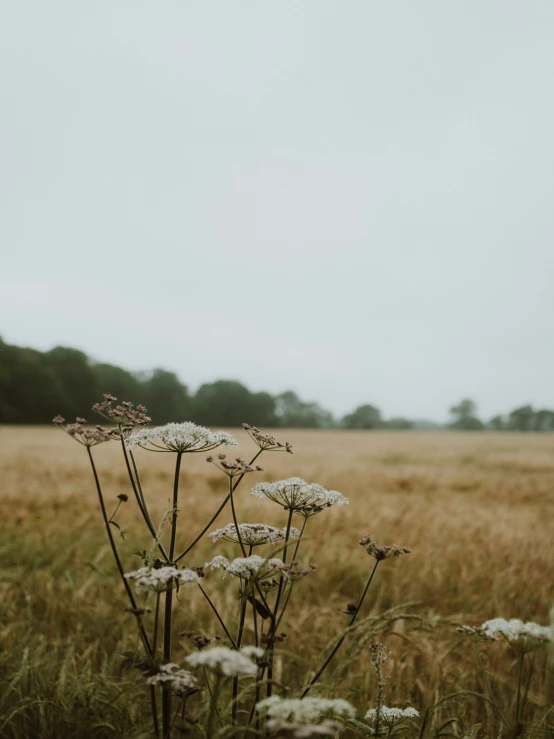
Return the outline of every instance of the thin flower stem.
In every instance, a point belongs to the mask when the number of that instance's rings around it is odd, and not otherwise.
[[[237,649],[238,647],[239,649],[242,643],[247,605],[246,593],[248,588],[248,581],[247,579],[242,593],[239,624],[236,642]],[[238,676],[234,676],[232,683],[232,721],[233,725],[236,725],[238,708],[238,689],[239,681]]]
[[[341,646],[345,639],[347,634],[343,634],[323,664],[309,684],[302,693],[301,698],[304,698],[319,679]],[[371,572],[361,597],[348,625],[348,628],[352,627],[357,619],[362,605],[372,581],[380,560],[376,560],[375,564]]]
[[[189,551],[191,551],[198,542],[213,524],[225,507],[231,497],[231,493],[229,493],[223,501],[216,512],[202,530],[186,549],[174,560],[175,564],[179,562]],[[245,473],[242,473],[232,488],[233,493],[238,486],[243,478]],[[250,467],[261,454],[263,450],[259,450],[249,463]]]
[[[269,635],[268,672],[267,697],[272,696],[273,678],[274,646],[274,640],[276,633],[277,620],[279,608],[283,590],[284,579],[284,575],[281,574],[274,608],[272,613],[270,630]],[[283,553],[283,563],[286,564],[287,558],[287,551],[290,533],[292,518],[294,511],[292,507],[289,509]]]
[[[516,732],[518,731],[520,723],[522,710],[521,692],[523,673],[524,656],[524,652],[520,652],[520,655],[518,669],[518,677],[517,692],[516,701],[515,722]]]
[[[173,589],[170,585],[166,592],[164,620],[163,647],[163,656],[166,663],[171,662],[171,645]],[[173,513],[171,525],[170,545],[169,554],[169,562],[173,559],[175,548],[177,521],[178,495],[179,491],[179,479],[182,457],[182,453],[178,451],[175,467],[173,494]],[[170,739],[171,728],[172,694],[170,686],[162,686],[162,713],[163,739]]]
[[[154,624],[153,643],[152,649],[153,653],[153,657],[155,660],[157,653],[157,642],[158,634],[159,614],[160,598],[161,594],[159,591],[156,595],[156,603]]]
[[[231,644],[234,649],[238,648],[235,642],[224,623],[217,609],[205,591],[198,582],[198,587],[208,602],[223,629]]]
[[[246,557],[246,550],[241,536],[237,518],[236,513],[233,494],[235,489],[233,486],[233,482],[230,476],[229,481],[230,488],[229,497],[231,502],[231,506],[233,521],[234,523],[238,541],[242,552],[243,557]]]
[[[151,685],[150,687],[151,707],[153,719],[154,730],[156,738],[160,737],[159,736],[159,730],[158,711],[156,693],[155,686]]]
[[[505,726],[509,728],[510,724],[502,710],[495,700],[494,694],[489,680],[485,670],[480,651],[476,642],[474,644],[480,668],[490,697],[490,701],[492,705],[500,716]]]
[[[149,530],[161,552],[162,556],[167,560],[167,555],[164,550],[163,546],[157,541],[157,534],[149,515],[145,505],[142,500],[129,461],[129,457],[122,434],[121,436],[121,444],[124,458],[128,474],[138,507]]]
[[[133,610],[135,613],[138,611],[137,604],[127,579],[125,578],[125,574],[113,536],[107,515],[100,483],[90,447],[87,447],[90,462],[95,482],[100,505],[101,511],[109,541],[116,564]],[[147,635],[144,628],[140,615],[136,615],[140,636],[147,653],[152,658],[152,649]]]
[[[203,670],[206,683],[210,697],[213,702],[213,698],[214,699],[211,685],[209,679],[207,671],[205,665],[201,665]],[[223,724],[217,705],[214,704],[215,708],[215,711],[221,727],[223,727]]]
[[[213,739],[213,725],[214,715],[217,710],[217,700],[218,700],[221,682],[221,675],[217,674],[213,690],[213,693],[209,694],[211,695],[210,709],[207,723],[206,734],[207,739]]]
[[[308,519],[309,518],[305,517],[300,532],[295,548],[292,558],[292,561],[296,560],[299,548],[305,529]]]

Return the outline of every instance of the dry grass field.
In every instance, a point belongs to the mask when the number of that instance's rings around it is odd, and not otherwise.
[[[342,492],[350,501],[349,507],[333,508],[309,520],[302,562],[314,561],[319,568],[297,585],[283,628],[288,633],[277,664],[282,681],[297,687],[308,665],[314,665],[321,650],[346,624],[341,610],[358,598],[372,562],[357,541],[367,533],[379,543],[412,547],[413,554],[380,564],[362,615],[377,615],[396,606],[419,619],[401,618],[385,623],[379,638],[393,654],[387,665],[386,705],[415,706],[421,713],[457,690],[486,692],[472,643],[456,631],[455,625],[480,623],[493,617],[516,618],[547,624],[554,595],[554,439],[551,435],[466,433],[292,431],[277,434],[294,445],[294,455],[266,452],[260,461],[265,471],[251,475],[237,490],[239,520],[285,525],[283,509],[248,495],[253,482],[299,476]],[[0,431],[1,528],[0,547],[0,737],[148,737],[141,678],[120,671],[121,653],[137,646],[133,617],[125,612],[124,595],[107,545],[85,450],[58,429],[2,427]],[[200,455],[184,455],[178,539],[187,544],[226,494],[226,479]],[[361,633],[354,636],[326,674],[320,692],[348,698],[363,712],[374,703],[374,681],[366,647],[350,665],[347,658],[363,640]],[[468,694],[448,698],[432,712],[429,725],[436,728],[457,716],[443,731],[456,736],[478,723],[478,737],[498,736],[500,723],[487,702]],[[174,456],[138,451],[145,496],[158,519],[170,501]],[[480,647],[491,684],[506,710],[513,710],[517,658],[506,643],[486,643]],[[117,444],[109,443],[94,450],[107,500],[115,507],[117,494],[131,492]],[[527,719],[536,721],[552,703],[552,686],[548,684],[547,649],[535,651],[529,683]],[[128,533],[122,545],[127,569],[141,565],[134,552],[147,546],[131,497],[116,519]],[[217,623],[196,593],[182,597],[177,628],[218,633]],[[234,607],[237,587],[214,572],[206,577],[206,587],[219,605]],[[230,544],[213,544],[206,538],[189,564],[201,564],[216,554],[239,555]],[[241,441],[240,453],[248,458],[255,449],[242,430],[234,432]],[[220,527],[232,520],[227,509],[217,523]]]

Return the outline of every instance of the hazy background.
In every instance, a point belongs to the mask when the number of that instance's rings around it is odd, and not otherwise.
[[[46,350],[58,343],[82,349],[95,358],[135,370],[161,366],[174,371],[191,387],[219,378],[237,378],[254,390],[277,392],[290,388],[340,414],[363,402],[374,402],[387,414],[444,419],[449,405],[465,395],[475,399],[484,417],[524,403],[551,404],[554,372],[553,319],[554,3],[545,1],[474,0],[464,3],[356,0],[141,2],[56,0],[20,3],[0,1],[0,175],[2,263],[0,293],[0,333],[6,341]]]

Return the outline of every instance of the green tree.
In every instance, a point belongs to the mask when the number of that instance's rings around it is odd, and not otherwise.
[[[109,364],[100,363],[92,365],[92,368],[95,379],[97,391],[97,398],[100,398],[102,394],[107,393],[111,394],[120,400],[132,401],[135,404],[142,403],[146,404],[143,395],[143,390],[142,385],[138,378],[133,374],[117,366]]]
[[[275,398],[275,411],[279,426],[286,428],[329,428],[334,426],[334,420],[332,414],[316,403],[302,401],[294,391],[286,391]]]
[[[179,422],[190,420],[191,412],[191,403],[187,387],[181,383],[175,373],[160,369],[155,369],[150,376],[142,384],[142,402],[146,407],[150,416],[155,424],[164,424],[170,422]]]
[[[345,429],[375,429],[384,426],[380,410],[374,406],[369,404],[365,404],[355,409],[352,413],[345,415],[341,422]]]
[[[505,429],[506,424],[504,419],[502,415],[497,415],[489,420],[488,426],[491,430],[500,431]]]
[[[535,425],[535,412],[530,404],[515,409],[509,414],[508,423],[508,427],[510,430],[527,432],[528,431],[532,431]]]
[[[535,413],[534,428],[535,431],[543,432],[547,432],[554,431],[554,411],[549,410],[545,409],[541,409]]]
[[[66,347],[59,346],[43,354],[45,366],[55,375],[61,387],[61,398],[58,404],[58,412],[67,419],[71,420],[78,416],[88,416],[92,405],[98,398],[98,392],[95,375],[87,355],[80,351]]]
[[[415,425],[414,422],[402,417],[395,417],[385,422],[384,424],[387,428],[397,430],[413,430]]]
[[[475,402],[469,399],[464,399],[456,405],[450,408],[450,414],[454,417],[454,421],[448,425],[450,429],[457,430],[483,430],[484,426],[483,422],[476,415],[477,408]]]

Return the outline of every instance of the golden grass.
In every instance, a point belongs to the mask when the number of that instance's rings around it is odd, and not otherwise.
[[[372,562],[356,542],[367,532],[380,543],[412,547],[411,556],[381,563],[364,609],[368,616],[407,602],[420,604],[410,609],[424,617],[430,627],[414,630],[410,620],[396,621],[381,638],[392,652],[386,698],[387,705],[414,705],[422,711],[446,694],[462,689],[484,692],[472,644],[456,632],[455,624],[478,624],[493,616],[546,622],[553,597],[554,437],[547,435],[471,433],[290,431],[278,435],[294,444],[295,454],[266,453],[261,460],[265,472],[251,476],[250,481],[298,476],[340,491],[350,499],[350,506],[328,510],[310,520],[302,560],[317,562],[317,572],[297,585],[284,625],[288,637],[283,646],[284,679],[298,681],[304,673],[285,653],[299,655],[313,665],[319,652],[346,624],[340,609],[357,599]],[[43,644],[57,647],[71,642],[78,655],[102,654],[102,649],[121,650],[135,642],[132,617],[123,612],[123,593],[110,558],[85,450],[57,429],[1,427],[0,432],[0,471],[3,520],[0,563],[5,576],[0,586],[3,643],[22,639],[22,630],[32,628]],[[226,479],[200,455],[187,455],[184,460],[179,526],[180,542],[185,545],[207,520],[226,491]],[[138,452],[144,489],[156,520],[169,504],[174,455]],[[339,658],[323,682],[364,709],[372,704],[374,681],[370,672],[368,650],[363,650],[359,662],[341,671]],[[505,704],[512,704],[515,682],[515,659],[505,644],[486,644],[482,650],[494,686]],[[117,443],[98,446],[95,453],[107,500],[113,503],[120,492],[131,493]],[[251,498],[247,479],[238,490],[239,519],[285,525],[283,511],[270,502]],[[494,732],[498,722],[486,704],[474,698],[458,699],[441,707],[441,718],[465,714],[465,722],[483,722],[484,731]],[[148,546],[130,498],[117,519],[129,533],[123,545],[128,568],[140,564],[133,551]],[[529,696],[529,715],[537,716],[549,706],[545,649],[536,657]],[[177,627],[217,632],[215,622],[195,594],[181,608]],[[233,583],[213,573],[204,582],[218,604],[236,608]],[[232,545],[214,545],[204,539],[189,564],[201,564],[216,553],[233,554]],[[244,443],[239,452],[248,458],[254,447],[242,431],[235,433]],[[217,525],[229,523],[231,514],[225,510]]]

